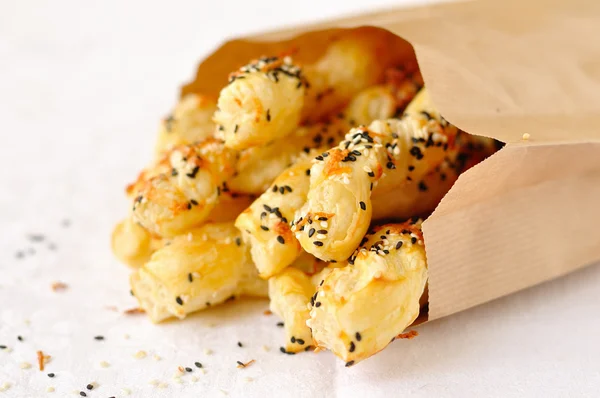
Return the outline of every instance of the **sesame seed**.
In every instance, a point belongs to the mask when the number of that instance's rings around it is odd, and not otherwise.
[[[284,327],[284,322],[279,322],[275,325],[279,327]]]
[[[91,390],[95,387],[91,384],[89,384],[85,387],[89,390]]]
[[[261,225],[261,229],[265,231],[269,231],[269,228],[267,226]]]
[[[51,378],[55,377],[55,374],[53,373],[48,373],[47,376]]]
[[[315,307],[317,307],[317,308],[321,306],[321,302],[315,302]]]
[[[349,348],[349,352],[354,352],[355,350],[355,346],[354,342],[351,341],[350,344]]]
[[[99,336],[95,336],[94,339],[99,341],[104,340],[104,336],[98,335]]]
[[[349,367],[353,365],[354,365],[355,360],[354,362],[353,360],[348,362],[345,364],[345,367]]]
[[[321,221],[320,223],[321,227],[326,228],[328,227],[328,223],[325,221]]]
[[[313,241],[313,243],[315,246],[319,246],[320,247],[324,245],[323,242],[317,241]]]
[[[193,369],[189,367],[185,367],[185,371],[188,372],[192,372],[193,370]]]
[[[277,241],[282,244],[286,243],[285,242],[284,237],[280,235],[278,236],[277,237]]]
[[[310,228],[308,232],[308,236],[309,238],[313,236],[315,232],[315,228]]]
[[[366,210],[366,206],[365,202],[361,201],[360,204],[360,206],[362,210]]]
[[[417,242],[417,238],[416,237],[412,237],[411,239],[411,243],[414,244]]]
[[[403,243],[402,241],[398,241],[395,247],[397,249],[395,250],[399,250],[402,247]]]
[[[194,363],[197,368],[202,368],[203,366],[200,362],[196,362]]]
[[[357,341],[361,341],[362,338],[360,333],[358,332],[356,332],[355,337]]]
[[[317,234],[316,237],[316,239],[325,239],[326,237],[326,235],[324,234]]]
[[[180,296],[177,296],[175,299],[175,301],[178,303],[176,304],[183,305],[183,301]]]
[[[85,397],[88,395],[83,391],[80,391],[79,394],[80,396]]]

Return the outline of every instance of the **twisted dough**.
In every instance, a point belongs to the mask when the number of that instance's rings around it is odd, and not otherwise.
[[[302,252],[300,245],[290,229],[289,222],[293,219],[295,210],[300,208],[304,202],[308,191],[311,157],[307,156],[281,174],[274,182],[250,207],[240,214],[236,220],[235,225],[241,232],[244,240],[251,248],[251,255],[261,278],[267,278],[272,276],[294,262]]]
[[[140,305],[155,323],[171,317],[183,318],[190,313],[225,301],[229,298],[241,294],[265,296],[267,292],[266,282],[259,279],[250,259],[249,253],[233,223],[222,223],[218,224],[208,224],[172,239],[169,244],[156,251],[148,262],[132,274],[130,280],[132,290]]]
[[[113,252],[118,259],[129,266],[136,268],[141,266],[149,260],[152,253],[162,246],[162,240],[153,238],[149,232],[134,221],[132,217],[128,217],[116,225],[113,231],[111,239],[111,245]]]
[[[458,130],[433,111],[424,88],[410,104],[402,118],[373,122],[368,129],[364,127],[352,129],[338,146],[315,158],[315,162],[311,168],[311,181],[306,203],[299,212],[295,222],[296,236],[304,250],[325,261],[343,261],[354,251],[370,224],[372,215],[371,194],[375,187],[382,195],[407,180],[421,179],[442,163],[448,151],[454,151],[454,138]]]
[[[386,347],[391,341],[417,318],[420,308],[419,301],[424,291],[428,276],[424,245],[419,222],[399,224],[390,224],[377,227],[364,237],[363,242],[350,259],[348,265],[331,270],[324,278],[315,295],[308,325],[312,330],[313,337],[318,347],[327,348],[346,362],[346,366],[350,366],[376,353]]]
[[[198,94],[188,94],[179,101],[172,113],[161,122],[155,152],[157,156],[169,151],[175,146],[189,144],[200,141],[213,136],[215,128],[215,124],[212,120],[213,115],[216,110],[216,100],[210,97]]]
[[[230,75],[229,84],[221,90],[218,100],[218,109],[214,116],[214,120],[225,141],[227,147],[239,150],[263,144],[275,139],[287,136],[296,128],[300,120],[303,105],[306,82],[299,67],[293,64],[290,57],[264,57],[251,62]]]
[[[128,187],[128,193],[133,199],[133,218],[154,235],[161,237],[171,237],[199,224],[205,220],[217,203],[223,182],[233,174],[236,157],[236,153],[224,147],[222,143],[215,139],[207,139],[200,143],[176,147],[162,157],[160,161],[140,174],[136,182]]]

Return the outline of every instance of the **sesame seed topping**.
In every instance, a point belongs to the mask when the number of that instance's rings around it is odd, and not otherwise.
[[[182,305],[184,304],[182,298],[179,296],[177,296],[175,300],[178,303],[176,304]]]
[[[284,244],[285,242],[285,240],[283,236],[279,235],[278,237],[277,235],[277,240],[279,243]]]
[[[362,338],[360,333],[358,332],[356,332],[355,337],[357,341],[361,341]]]
[[[315,228],[310,228],[308,232],[308,234],[309,238],[313,236],[315,232]]]
[[[269,228],[267,226],[261,225],[261,229],[265,231],[269,231]]]
[[[360,204],[360,206],[362,210],[366,210],[366,206],[365,202],[361,201]]]
[[[354,342],[350,342],[349,351],[350,352],[354,352],[355,350],[355,346]]]
[[[313,243],[315,246],[319,246],[320,247],[324,245],[323,242],[317,241],[313,241]]]

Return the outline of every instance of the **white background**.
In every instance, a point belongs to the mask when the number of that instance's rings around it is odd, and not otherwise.
[[[7,381],[13,386],[0,397],[70,396],[92,381],[98,385],[87,397],[122,396],[121,388],[131,389],[132,397],[279,396],[305,397],[314,396],[506,397],[521,396],[543,397],[592,396],[600,395],[600,303],[598,299],[600,267],[593,266],[561,279],[424,326],[416,339],[397,341],[378,355],[348,370],[329,353],[287,356],[277,352],[284,333],[275,326],[277,318],[261,314],[268,306],[266,301],[233,304],[193,316],[182,322],[154,326],[143,316],[125,316],[106,308],[114,305],[121,311],[136,305],[128,290],[128,270],[113,258],[108,245],[112,225],[128,211],[122,188],[150,158],[158,122],[174,104],[179,85],[191,79],[198,61],[227,37],[327,17],[400,2],[396,1],[213,1],[201,0],[150,4],[144,1],[0,1],[0,283],[0,344],[8,345],[13,352],[0,351],[0,385]],[[204,363],[206,374],[195,371],[183,377],[183,385],[175,384],[171,378],[177,366],[192,366],[196,360]],[[51,379],[35,368],[35,351],[41,349],[54,357],[46,370],[57,375]],[[70,285],[63,293],[51,292],[50,283],[59,280]],[[256,363],[244,370],[235,368],[235,361],[256,359]],[[26,236],[31,233],[44,233],[46,241],[33,244]],[[34,248],[36,253],[17,260],[15,252]],[[146,359],[133,359],[133,354],[140,349],[149,352]],[[158,389],[148,383],[152,380],[169,383],[166,389]],[[24,361],[34,364],[32,369],[19,368]],[[94,335],[105,335],[104,342],[94,341]],[[107,361],[112,366],[102,369],[99,361]],[[54,385],[56,392],[47,394],[46,387]],[[152,360],[155,353],[163,360]],[[61,225],[68,218],[70,226]]]

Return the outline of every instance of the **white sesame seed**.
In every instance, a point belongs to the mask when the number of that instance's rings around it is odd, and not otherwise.
[[[142,359],[146,357],[147,355],[147,353],[145,351],[141,350],[134,354],[134,358],[138,359]]]
[[[9,382],[4,382],[4,384],[3,382],[1,386],[0,384],[0,391],[6,391],[11,387],[11,383]]]
[[[173,379],[174,382],[178,384],[181,384],[182,382],[182,381],[181,377],[177,376],[174,376]]]
[[[156,355],[153,355],[153,359],[156,361],[160,361],[162,358],[158,355],[154,354]]]
[[[316,237],[316,239],[325,239],[326,237],[326,235],[322,234],[317,234]]]
[[[327,221],[321,221],[320,224],[321,227],[326,228],[328,227],[328,225]]]
[[[364,171],[368,173],[371,173],[372,171],[372,169],[367,165],[366,164],[363,168]]]
[[[105,361],[101,361],[99,364],[101,367],[106,368],[110,366],[110,364],[109,363]]]
[[[131,394],[131,390],[127,388],[122,388],[121,391],[122,394],[125,395],[129,395]]]
[[[522,135],[522,139],[525,140],[529,140],[531,136],[529,133],[525,133]]]
[[[191,379],[192,382],[196,382],[198,381],[198,377],[196,376],[192,376]]]
[[[270,351],[270,347],[265,345],[264,346],[263,344],[262,349],[266,352]]]
[[[209,349],[205,349],[204,352],[205,355],[212,355],[213,353],[213,351]]]
[[[22,362],[20,365],[20,368],[23,369],[27,369],[31,368],[32,365],[30,363],[26,362]]]
[[[162,383],[159,383],[157,387],[161,389],[164,389],[168,387],[168,383],[164,382],[160,382]]]
[[[195,278],[201,278],[201,274],[197,272],[192,272],[192,276]]]
[[[50,393],[51,392],[55,392],[55,388],[52,386],[48,386],[46,390],[46,391]]]
[[[157,386],[159,383],[159,381],[155,379],[153,379],[149,381],[148,384],[155,386]]]

